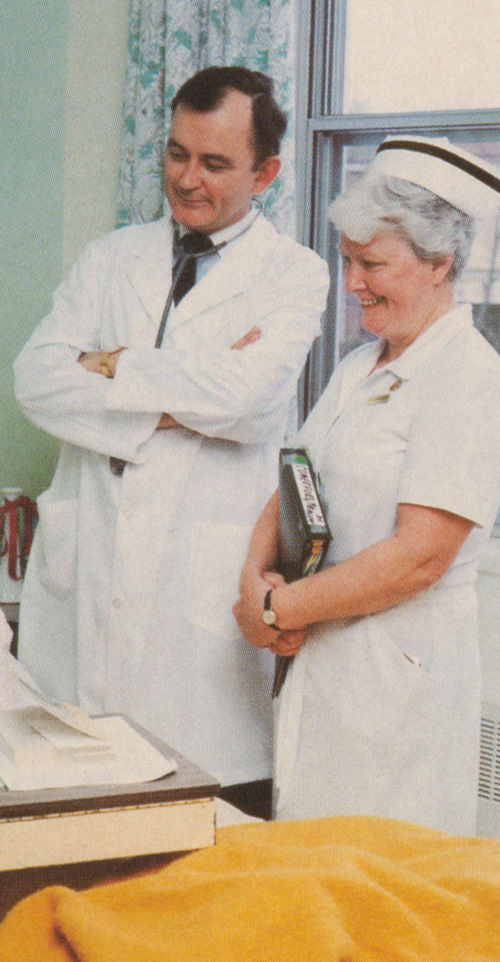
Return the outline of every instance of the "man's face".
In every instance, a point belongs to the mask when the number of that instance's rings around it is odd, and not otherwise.
[[[265,161],[259,170],[254,170],[255,157],[252,145],[252,105],[250,97],[236,90],[230,90],[220,106],[212,111],[202,113],[180,104],[174,112],[165,161],[165,189],[174,219],[181,225],[207,233],[212,233],[239,221],[250,209],[253,196],[266,188],[276,175],[279,164],[278,158],[268,158],[274,165]]]

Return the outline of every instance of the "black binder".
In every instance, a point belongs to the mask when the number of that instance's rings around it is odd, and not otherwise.
[[[280,450],[279,472],[280,527],[279,536],[278,569],[288,583],[313,573],[319,569],[331,539],[331,534],[326,521],[317,488],[313,470],[304,449],[285,448]],[[273,688],[273,697],[278,695],[284,681],[291,657],[277,655]]]

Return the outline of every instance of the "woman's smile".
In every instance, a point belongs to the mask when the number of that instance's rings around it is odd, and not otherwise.
[[[453,305],[453,291],[451,282],[446,279],[450,263],[442,259],[438,262],[420,259],[409,244],[394,229],[377,236],[367,244],[360,244],[342,235],[339,247],[344,263],[346,291],[356,295],[361,306],[363,327],[372,334],[387,341],[388,349],[384,355],[388,360],[398,356],[431,324]]]
[[[379,298],[374,298],[370,300],[364,300],[359,298],[360,305],[364,308],[368,307],[375,306],[383,302],[386,299],[382,297],[377,297]]]

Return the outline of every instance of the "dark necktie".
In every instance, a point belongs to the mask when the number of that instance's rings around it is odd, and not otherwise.
[[[193,231],[187,233],[175,241],[174,250],[175,262],[172,277],[173,284],[166,303],[157,337],[155,346],[160,347],[162,340],[170,304],[173,299],[175,307],[194,285],[196,280],[197,261],[202,254],[209,253],[215,246],[208,236],[200,232]],[[122,475],[126,464],[124,460],[111,456],[109,460],[111,472],[118,476]]]
[[[208,236],[200,232],[193,231],[185,234],[176,245],[176,251],[177,259],[173,273],[174,285],[172,295],[175,307],[189,290],[195,285],[197,262],[199,256],[210,252],[214,247],[213,243]]]

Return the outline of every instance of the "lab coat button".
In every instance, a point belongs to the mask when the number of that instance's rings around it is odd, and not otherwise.
[[[132,510],[128,508],[124,508],[122,511],[123,517],[127,520],[131,520],[133,516],[133,514]]]
[[[122,608],[124,604],[124,600],[121,598],[117,597],[113,599],[112,604],[115,609],[117,609]]]

